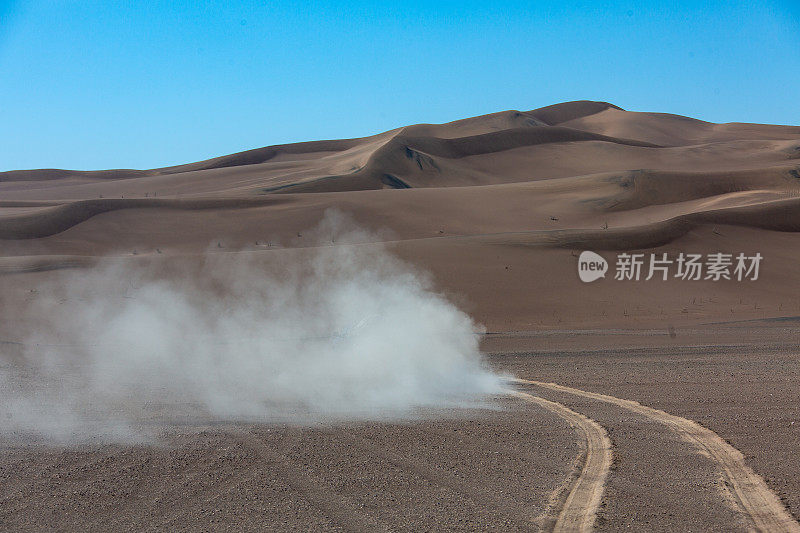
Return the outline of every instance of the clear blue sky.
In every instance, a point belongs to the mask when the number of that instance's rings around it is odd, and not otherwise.
[[[630,110],[678,113],[716,122],[738,121],[800,124],[800,3],[796,0],[738,2],[580,2],[362,2],[194,2],[61,0],[50,2],[0,0],[0,170],[27,168],[148,168],[188,162],[269,144],[367,135],[418,122],[443,122],[506,109],[527,110],[567,100],[584,99],[606,100]]]

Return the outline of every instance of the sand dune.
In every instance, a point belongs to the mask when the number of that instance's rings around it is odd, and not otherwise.
[[[225,208],[230,209],[271,205],[283,203],[280,198],[246,197],[245,198],[177,199],[115,199],[83,200],[45,207],[30,211],[26,209],[24,213],[0,216],[0,239],[28,239],[54,235],[99,214],[122,209],[149,208],[159,208],[196,210]],[[30,206],[23,203],[14,204],[21,209]]]
[[[215,208],[235,217],[237,210],[276,205],[279,192],[296,212],[321,203],[363,212],[376,202],[389,220],[393,204],[406,206],[405,192],[387,192],[375,197],[329,194],[383,189],[432,189],[412,197],[418,216],[430,217],[448,203],[448,194],[439,194],[439,189],[453,189],[451,197],[462,205],[461,214],[504,211],[511,195],[526,194],[532,213],[542,200],[553,204],[548,217],[575,221],[544,240],[562,246],[595,245],[608,250],[667,243],[697,224],[727,223],[793,232],[796,225],[787,199],[800,193],[800,127],[732,124],[720,125],[672,115],[627,112],[609,103],[584,101],[559,104],[527,112],[509,111],[437,125],[414,125],[366,138],[310,142],[266,147],[179,166],[146,170],[72,171],[47,169],[0,173],[0,239],[34,239],[57,234],[99,215],[129,209],[148,209],[150,216],[170,218],[166,211]],[[489,232],[485,226],[459,223],[461,233],[470,235],[523,229],[500,223]],[[627,215],[649,206],[663,206],[657,216],[638,221]],[[624,224],[607,223],[614,231],[596,235],[597,228],[606,226],[609,212],[624,219]],[[495,186],[517,183],[519,190],[505,191]],[[642,233],[651,237],[642,239],[629,237]],[[742,212],[729,209],[747,206]]]
[[[577,294],[586,288],[576,278],[574,256],[581,249],[751,253],[762,249],[769,274],[749,288],[741,284],[669,281],[640,287],[654,299],[662,298],[658,319],[681,323],[697,319],[784,316],[799,296],[789,268],[775,264],[795,242],[800,222],[800,127],[747,124],[716,124],[673,115],[629,112],[606,102],[567,102],[530,111],[505,111],[443,124],[411,125],[368,137],[273,146],[161,169],[96,171],[29,170],[0,173],[0,246],[5,272],[47,270],[50,259],[54,268],[106,255],[164,261],[175,255],[197,258],[211,246],[218,252],[245,251],[285,254],[294,249],[319,245],[302,236],[330,207],[348,213],[365,228],[385,230],[380,237],[404,257],[429,269],[444,289],[463,299],[481,322],[500,329],[535,324],[583,323],[594,304],[576,311],[553,288]],[[620,298],[613,298],[598,306],[592,323],[634,321]],[[770,295],[749,308],[729,303],[742,300],[741,291]],[[699,297],[710,302],[699,315],[685,312],[686,303]],[[591,285],[597,295],[615,290],[612,282]],[[503,295],[506,307],[497,306],[498,290]],[[537,293],[536,305],[526,294]]]
[[[550,287],[578,293],[586,288],[575,277],[575,252],[582,249],[751,253],[762,249],[768,274],[754,285],[665,282],[640,287],[654,298],[667,298],[659,307],[661,319],[681,323],[695,319],[682,302],[703,298],[710,302],[697,317],[728,319],[733,312],[752,319],[785,315],[798,297],[790,269],[776,263],[794,245],[800,222],[800,127],[751,124],[716,124],[673,115],[630,112],[604,102],[568,102],[530,111],[506,111],[445,123],[406,126],[368,137],[273,146],[161,169],[96,171],[31,170],[0,173],[0,249],[6,272],[47,269],[48,258],[56,265],[74,265],[73,257],[134,256],[165,260],[175,255],[198,256],[212,246],[219,252],[246,251],[286,254],[292,249],[318,245],[302,235],[331,207],[351,214],[359,224],[382,233],[399,254],[430,269],[442,287],[467,301],[479,320],[495,328],[586,320]],[[592,322],[634,320],[617,297]],[[756,290],[768,295],[749,309],[729,304]],[[591,285],[597,294],[615,290],[612,283]],[[506,311],[494,303],[498,291],[506,296]],[[528,291],[536,292],[539,306],[525,300]],[[548,319],[540,309],[554,309]]]
[[[0,176],[5,194],[23,193],[11,183],[21,181],[54,181],[63,186],[96,181],[156,177],[162,179],[146,183],[154,190],[179,180],[178,175],[189,174],[196,183],[212,177],[217,183],[217,191],[229,190],[239,175],[234,169],[245,170],[254,180],[243,193],[258,194],[277,188],[294,187],[310,181],[334,181],[325,190],[349,190],[397,186],[379,178],[387,174],[415,187],[440,187],[466,184],[458,175],[480,166],[477,160],[451,170],[448,165],[459,159],[494,155],[522,148],[551,144],[566,150],[581,142],[594,144],[587,149],[595,169],[604,163],[597,155],[598,144],[611,158],[620,159],[620,152],[613,150],[613,144],[648,149],[635,151],[615,162],[614,168],[620,170],[640,168],[645,161],[651,169],[675,168],[680,158],[691,158],[692,168],[696,168],[699,159],[711,167],[728,168],[727,155],[740,162],[756,155],[758,162],[780,163],[800,157],[800,127],[732,124],[718,125],[672,115],[626,112],[615,106],[598,102],[571,102],[526,112],[508,111],[437,125],[424,124],[406,127],[366,138],[310,142],[265,147],[179,166],[145,170],[72,171],[51,169],[3,172]],[[553,156],[528,150],[527,161],[514,162],[518,166],[537,167]],[[585,160],[567,162],[565,169],[569,175],[583,174]],[[497,173],[488,182],[524,181]],[[538,179],[560,176],[540,174],[534,170],[531,175]],[[437,179],[424,178],[425,171],[436,171]],[[196,194],[201,191],[189,190],[183,194]],[[89,187],[83,197],[93,194]]]

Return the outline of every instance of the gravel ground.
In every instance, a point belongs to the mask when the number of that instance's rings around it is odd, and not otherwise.
[[[800,475],[797,468],[797,459],[800,454],[800,351],[786,343],[781,344],[727,347],[703,346],[680,346],[640,349],[630,348],[575,351],[558,353],[496,354],[491,358],[495,366],[527,378],[558,383],[583,390],[602,393],[635,401],[700,423],[715,432],[744,454],[749,465],[764,478],[768,485],[784,502],[795,518],[800,518]],[[565,398],[563,402],[590,416],[597,415],[601,424],[608,425],[618,447],[624,445],[612,417],[604,416],[589,402]],[[622,420],[620,428],[627,432],[636,428]],[[650,453],[659,451],[663,441],[653,442]],[[608,498],[612,500],[614,488],[609,488]]]
[[[169,429],[169,444],[154,446],[108,446],[74,449],[68,448],[5,446],[0,464],[0,529],[17,531],[250,530],[454,530],[473,531],[477,529],[532,530],[545,510],[550,495],[568,475],[579,450],[576,433],[567,424],[544,409],[498,398],[496,410],[474,410],[463,414],[449,413],[446,420],[393,424],[363,424],[346,427],[227,426],[200,428],[191,432]]]

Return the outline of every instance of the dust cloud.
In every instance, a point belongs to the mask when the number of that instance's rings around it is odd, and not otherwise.
[[[17,340],[0,345],[0,435],[6,438],[69,442],[149,438],[155,429],[172,424],[202,424],[211,421],[288,421],[307,424],[315,421],[378,420],[415,417],[419,410],[472,406],[487,395],[502,392],[502,379],[490,371],[478,350],[477,324],[432,287],[429,277],[394,256],[340,213],[328,213],[317,228],[303,237],[317,236],[317,246],[281,251],[214,253],[212,248],[202,261],[109,259],[92,268],[64,271],[36,289],[38,294],[20,311],[23,326],[13,333]]]

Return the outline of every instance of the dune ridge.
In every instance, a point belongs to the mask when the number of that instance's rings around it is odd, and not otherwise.
[[[665,245],[701,226],[727,225],[796,233],[800,227],[800,127],[747,124],[716,124],[676,115],[630,112],[607,102],[576,101],[525,111],[511,110],[439,124],[411,125],[368,137],[269,146],[177,166],[145,170],[74,171],[50,169],[0,172],[0,240],[18,242],[53,238],[65,232],[90,235],[101,233],[110,240],[104,225],[122,215],[130,232],[159,220],[163,228],[174,226],[174,237],[188,243],[202,234],[182,225],[187,213],[202,211],[214,214],[210,220],[239,220],[242,227],[266,227],[283,241],[290,237],[289,222],[296,216],[305,219],[331,206],[397,231],[400,240],[440,237],[473,237],[478,242],[561,248],[631,249]],[[30,255],[24,244],[16,244],[11,255]],[[205,221],[225,237],[224,223]],[[431,224],[444,225],[447,212],[449,232]],[[68,255],[75,250],[59,248],[57,255]],[[47,246],[36,254],[49,255]],[[152,244],[168,248],[168,241]]]

